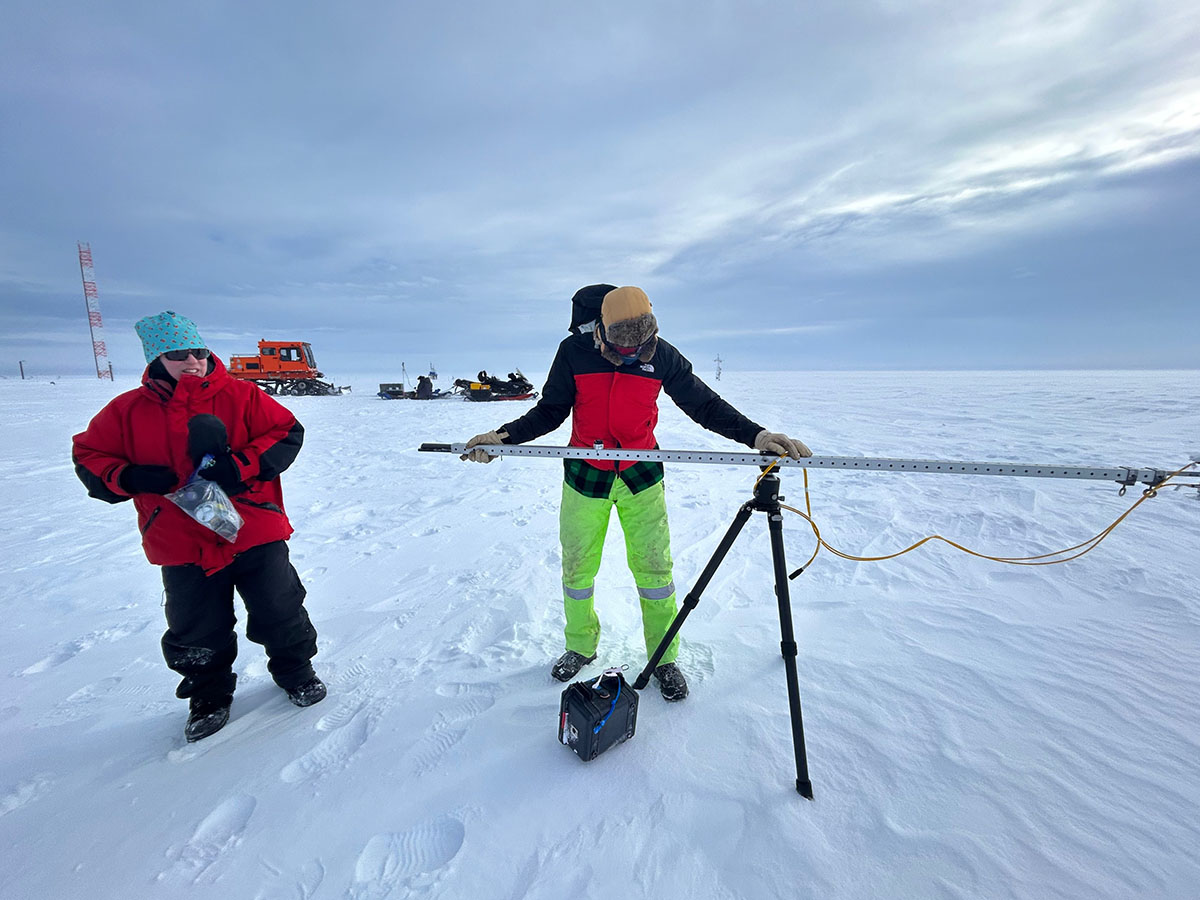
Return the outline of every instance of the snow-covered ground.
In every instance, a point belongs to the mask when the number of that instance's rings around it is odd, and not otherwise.
[[[366,374],[346,397],[287,399],[307,429],[306,445],[283,483],[296,534],[290,545],[320,637],[319,671],[331,687],[325,703],[300,711],[269,681],[260,647],[242,640],[232,722],[216,737],[188,746],[182,736],[185,707],[159,654],[161,581],[141,554],[132,508],[89,500],[69,465],[70,438],[123,384],[1,380],[0,544],[0,898],[503,898],[1196,898],[1200,881],[1200,505],[1195,490],[1162,491],[1089,555],[1061,566],[1018,569],[932,546],[887,563],[849,563],[826,553],[791,585],[814,803],[797,795],[765,518],[754,516],[684,628],[681,657],[693,694],[679,705],[644,690],[635,738],[586,765],[555,740],[560,686],[547,673],[561,646],[557,461],[506,459],[484,466],[415,451],[421,441],[460,441],[518,415],[529,403],[383,402],[372,391],[388,374]],[[714,386],[754,420],[804,439],[819,454],[1173,467],[1200,450],[1200,373],[727,373]],[[1013,556],[1065,548],[1097,533],[1134,501],[1109,483],[1008,478],[813,472],[812,509],[827,541],[854,554],[877,555],[936,532],[988,553]],[[690,587],[753,485],[753,468],[673,466],[666,478],[680,594]],[[643,665],[634,589],[614,522],[596,595],[605,630],[600,663]],[[664,448],[739,449],[693,424],[665,399],[658,439]],[[809,527],[791,515],[784,522],[789,564],[799,565],[813,546]],[[784,473],[787,504],[804,505],[800,474]],[[539,443],[565,443],[565,429]]]

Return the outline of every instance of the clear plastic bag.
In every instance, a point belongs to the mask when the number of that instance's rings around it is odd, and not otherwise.
[[[215,532],[230,543],[234,542],[244,521],[225,492],[217,483],[195,477],[191,481],[166,497],[196,521]]]

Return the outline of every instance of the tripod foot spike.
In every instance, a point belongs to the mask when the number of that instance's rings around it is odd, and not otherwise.
[[[811,780],[803,779],[797,779],[796,786],[797,792],[807,799],[814,800]]]

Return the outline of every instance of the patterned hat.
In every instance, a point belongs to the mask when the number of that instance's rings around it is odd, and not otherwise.
[[[173,350],[206,348],[206,344],[200,335],[196,326],[191,320],[172,311],[168,310],[156,315],[145,317],[137,322],[134,327],[142,342],[146,360],[148,364],[152,362],[162,353]]]

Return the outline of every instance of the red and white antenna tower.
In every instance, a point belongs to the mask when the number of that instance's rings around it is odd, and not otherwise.
[[[106,347],[103,337],[102,321],[96,284],[90,244],[79,242],[77,244],[86,306],[98,378],[113,380],[112,364],[108,359]]]

